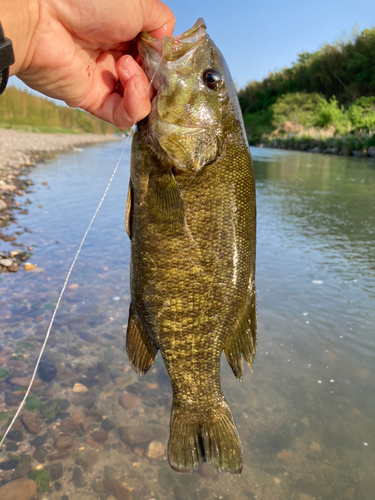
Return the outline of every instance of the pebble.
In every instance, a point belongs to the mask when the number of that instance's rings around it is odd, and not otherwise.
[[[286,460],[291,459],[293,455],[291,451],[284,451],[277,453],[276,458],[280,460]]]
[[[47,457],[49,461],[59,460],[67,457],[70,455],[70,451],[68,450],[62,450],[52,454]]]
[[[82,384],[80,383],[75,383],[73,387],[73,392],[76,393],[86,393],[88,390],[88,388]]]
[[[28,262],[24,264],[24,267],[25,271],[31,271],[37,268],[37,264],[33,264]]]
[[[111,420],[107,418],[104,418],[101,424],[102,429],[106,431],[109,431],[115,427],[115,423]]]
[[[80,338],[85,341],[91,343],[95,343],[97,339],[97,338],[94,334],[87,332],[83,332],[79,333]]]
[[[78,430],[79,426],[82,421],[82,415],[78,413],[74,414],[70,417],[64,420],[59,429],[62,434],[70,434]]]
[[[203,463],[200,469],[200,474],[206,477],[212,477],[216,475],[216,471],[214,467],[208,463]]]
[[[54,445],[55,449],[60,450],[66,450],[72,447],[73,445],[73,440],[72,436],[62,436],[56,440]]]
[[[164,453],[165,449],[164,445],[160,442],[156,441],[152,441],[149,445],[147,449],[146,455],[148,458],[155,459],[161,457]]]
[[[4,267],[8,267],[12,266],[13,262],[11,259],[0,259],[0,265]]]
[[[42,464],[46,462],[46,453],[44,449],[40,448],[38,448],[34,453],[32,456],[38,462]]]
[[[18,460],[16,459],[12,460],[9,460],[1,462],[0,463],[0,470],[9,471],[7,470],[12,470],[16,468],[18,464]]]
[[[104,444],[107,441],[108,437],[108,432],[107,432],[103,430],[99,430],[91,433],[91,438],[96,442],[100,444]]]
[[[119,398],[119,403],[122,408],[127,409],[134,408],[140,405],[141,402],[139,397],[133,394],[125,394]]]
[[[1,500],[31,500],[35,496],[37,489],[37,485],[33,480],[25,478],[21,478],[10,482],[0,487],[0,496]]]
[[[115,385],[119,388],[123,390],[128,385],[134,380],[133,376],[126,376],[124,377],[119,377],[115,378]]]
[[[7,435],[7,439],[14,441],[19,442],[23,440],[23,435],[22,431],[18,430],[10,430]]]
[[[42,380],[46,382],[50,382],[51,381],[55,378],[57,374],[57,370],[54,364],[54,363],[47,361],[42,361],[39,366],[39,375]]]
[[[119,427],[119,431],[120,439],[126,444],[133,446],[142,443],[148,442],[152,440],[153,436],[153,432],[147,429],[139,427]]]
[[[26,477],[28,474],[32,469],[31,464],[28,462],[26,462],[22,464],[22,465],[15,469],[11,476],[12,481],[13,480],[21,478]]]
[[[73,483],[76,488],[84,488],[86,485],[82,471],[82,470],[80,467],[76,466],[73,470],[73,474],[72,479]]]
[[[7,206],[6,202],[5,202],[2,200],[0,200],[0,210],[3,210],[7,208]]]
[[[55,481],[61,478],[63,473],[63,468],[61,463],[56,463],[43,467],[49,472],[51,479],[51,481]]]
[[[67,288],[74,290],[79,288],[79,284],[72,284]]]
[[[321,450],[321,446],[317,443],[313,441],[312,443],[311,441],[310,449],[311,451],[320,452]]]
[[[120,481],[112,479],[109,479],[105,481],[105,486],[113,493],[116,500],[132,500],[132,492],[121,483]]]
[[[35,415],[31,413],[29,413],[21,416],[21,420],[24,425],[30,434],[38,434],[42,431],[42,427],[39,422]]]
[[[31,381],[31,377],[16,377],[10,379],[9,382],[11,385],[15,385],[20,387],[27,388],[29,387]],[[40,388],[43,382],[39,379],[35,379],[33,382],[32,386],[32,390],[36,390]]]

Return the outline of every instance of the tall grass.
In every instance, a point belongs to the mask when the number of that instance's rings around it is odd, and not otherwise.
[[[25,90],[20,90],[14,87],[8,87],[0,99],[0,127],[16,128],[26,130],[37,131],[60,132],[93,133],[102,134],[119,132],[116,128],[110,124],[91,115],[79,109],[73,109],[63,106],[59,106],[48,100],[31,94]]]

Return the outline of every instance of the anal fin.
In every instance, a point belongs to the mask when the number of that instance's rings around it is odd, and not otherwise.
[[[257,320],[256,315],[256,294],[255,290],[249,295],[248,299],[244,305],[242,313],[239,317],[234,333],[229,339],[224,349],[225,354],[228,362],[231,367],[233,372],[237,379],[242,379],[243,373],[243,368],[242,357],[251,370],[256,351]]]
[[[132,305],[130,305],[126,342],[126,347],[129,360],[135,371],[140,375],[146,374],[153,364],[158,350],[152,343],[135,315],[133,309]]]

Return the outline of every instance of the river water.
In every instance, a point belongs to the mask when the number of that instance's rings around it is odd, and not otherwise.
[[[252,148],[257,185],[258,227],[257,239],[258,347],[253,374],[246,368],[243,382],[237,382],[223,358],[222,387],[233,411],[244,449],[244,469],[240,476],[218,474],[209,465],[190,475],[178,475],[169,469],[165,453],[150,459],[149,441],[167,444],[171,395],[170,385],[160,355],[149,374],[138,378],[131,369],[125,353],[125,336],[129,303],[129,271],[130,245],[123,225],[129,174],[129,146],[127,146],[116,177],[90,232],[72,274],[43,358],[58,374],[35,390],[28,409],[39,418],[38,441],[18,423],[20,434],[7,442],[0,464],[16,458],[27,470],[43,470],[55,464],[50,488],[38,498],[66,500],[121,498],[145,499],[328,500],[371,500],[375,490],[375,339],[375,163],[369,160]],[[34,184],[27,215],[19,215],[18,223],[30,231],[19,236],[17,243],[34,246],[31,262],[38,265],[35,271],[0,275],[0,369],[6,369],[12,377],[30,375],[67,272],[83,234],[102,195],[122,149],[121,141],[77,150],[39,165],[29,174]],[[23,393],[6,378],[0,384],[0,435],[5,431],[6,419],[16,411],[15,399]],[[62,423],[72,424],[65,443],[58,442]],[[15,470],[0,470],[0,480],[8,481]]]

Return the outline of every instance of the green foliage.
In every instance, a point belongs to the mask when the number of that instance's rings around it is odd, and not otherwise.
[[[44,98],[33,95],[24,90],[20,90],[10,85],[1,97],[0,102],[0,126],[4,128],[14,128],[24,130],[43,132],[53,132],[92,133],[103,134],[107,133],[112,134],[118,132],[118,129],[110,124],[81,110],[58,105]]]
[[[350,127],[350,121],[348,115],[344,110],[343,106],[339,106],[339,104],[334,95],[328,102],[324,99],[323,101],[319,103],[316,109],[316,117],[315,126],[326,128],[331,126],[335,127],[335,133],[342,134],[348,131]]]
[[[357,131],[362,131],[369,132],[375,129],[375,97],[364,97],[360,98],[353,102],[353,104],[349,106],[348,115],[354,130]]]
[[[375,27],[362,32],[347,42],[340,41],[331,45],[327,44],[314,53],[306,52],[299,54],[298,61],[289,68],[271,74],[261,82],[252,81],[245,88],[239,91],[239,99],[242,111],[245,115],[257,112],[275,103],[279,97],[285,94],[299,92],[316,93],[324,95],[327,100],[336,95],[339,104],[348,105],[362,96],[373,96],[375,92]]]
[[[261,138],[264,134],[268,134],[272,132],[273,128],[271,124],[272,118],[272,110],[270,106],[269,108],[257,112],[252,114],[245,115],[244,118],[245,129],[246,129],[250,144],[257,144]]]
[[[6,369],[2,368],[0,368],[0,379],[2,379],[8,376],[9,374],[9,373]]]
[[[306,127],[311,127],[315,125],[316,119],[316,109],[327,102],[321,94],[314,93],[310,94],[303,92],[297,92],[295,93],[289,93],[279,97],[274,105],[272,105],[272,125],[275,127],[283,126],[285,122],[290,121]]]
[[[61,403],[62,405],[63,400],[59,399],[54,399],[56,400],[51,400],[46,403],[39,408],[39,412],[41,413],[42,417],[46,419],[51,418],[57,413],[60,411]]]
[[[29,410],[30,411],[41,408],[42,404],[42,402],[37,398],[33,396],[28,396],[26,400],[25,409]]]
[[[51,480],[49,472],[45,470],[41,469],[42,470],[36,470],[32,471],[28,474],[28,478],[33,480],[36,482],[37,486],[37,492],[39,493],[43,493],[47,491],[50,487],[50,482]]]

